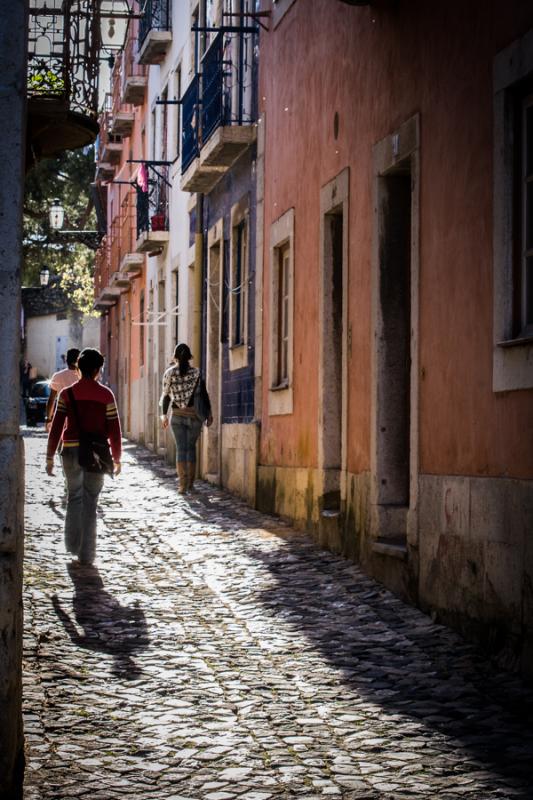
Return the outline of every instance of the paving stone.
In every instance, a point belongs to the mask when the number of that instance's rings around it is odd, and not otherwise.
[[[93,800],[213,800],[340,797],[344,800],[447,800],[529,799],[533,776],[532,695],[515,676],[496,670],[477,650],[367,578],[356,565],[319,548],[310,537],[275,518],[252,510],[230,495],[199,481],[196,496],[178,496],[173,471],[142,447],[127,445],[121,478],[106,483],[99,507],[97,559],[94,569],[73,569],[63,549],[62,480],[44,474],[45,437],[40,429],[25,432],[27,505],[26,509],[24,713],[28,764],[24,800],[88,799]]]

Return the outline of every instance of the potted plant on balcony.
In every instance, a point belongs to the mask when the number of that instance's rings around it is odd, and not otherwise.
[[[151,227],[152,231],[165,231],[165,214],[162,212],[157,212],[156,214],[152,215],[151,220]]]

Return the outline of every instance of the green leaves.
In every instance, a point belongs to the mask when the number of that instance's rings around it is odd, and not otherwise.
[[[26,176],[23,230],[23,243],[24,257],[21,282],[25,286],[39,286],[39,270],[45,265],[49,268],[52,280],[56,279],[71,297],[76,307],[85,313],[92,311],[93,294],[94,252],[73,239],[51,230],[49,222],[49,208],[57,197],[65,209],[64,229],[69,230],[95,229],[96,219],[89,193],[89,186],[94,179],[95,165],[93,147],[66,152],[54,158],[41,161]]]

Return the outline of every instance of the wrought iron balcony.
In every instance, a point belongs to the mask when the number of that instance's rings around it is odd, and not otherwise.
[[[170,184],[168,180],[169,169],[168,165],[157,162],[146,162],[148,190],[139,185],[136,186],[137,202],[137,236],[136,249],[137,253],[154,252],[162,249],[169,238],[169,222],[168,205]]]
[[[122,58],[122,102],[138,106],[143,104],[148,80],[147,75],[147,67],[139,62],[139,57],[137,45],[138,37],[138,20],[130,20],[129,27]]]
[[[85,146],[94,142],[98,133],[97,111],[98,107],[98,82],[100,31],[99,0],[33,0],[29,12],[28,65],[27,82],[28,104],[28,155],[27,162],[29,166],[39,158],[53,156],[65,150]]]
[[[171,0],[145,0],[139,26],[139,64],[159,64],[163,61],[171,43]]]
[[[182,98],[182,172],[181,189],[188,191],[209,191],[256,138],[256,87],[257,75],[254,57],[255,28],[221,28],[211,43],[201,61],[201,74],[195,77]]]

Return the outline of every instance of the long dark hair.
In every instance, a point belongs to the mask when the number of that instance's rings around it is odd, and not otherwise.
[[[189,368],[189,362],[192,358],[192,355],[190,349],[187,344],[183,343],[177,345],[174,352],[174,358],[178,361],[179,365],[179,369],[180,375],[184,375],[188,372]]]

